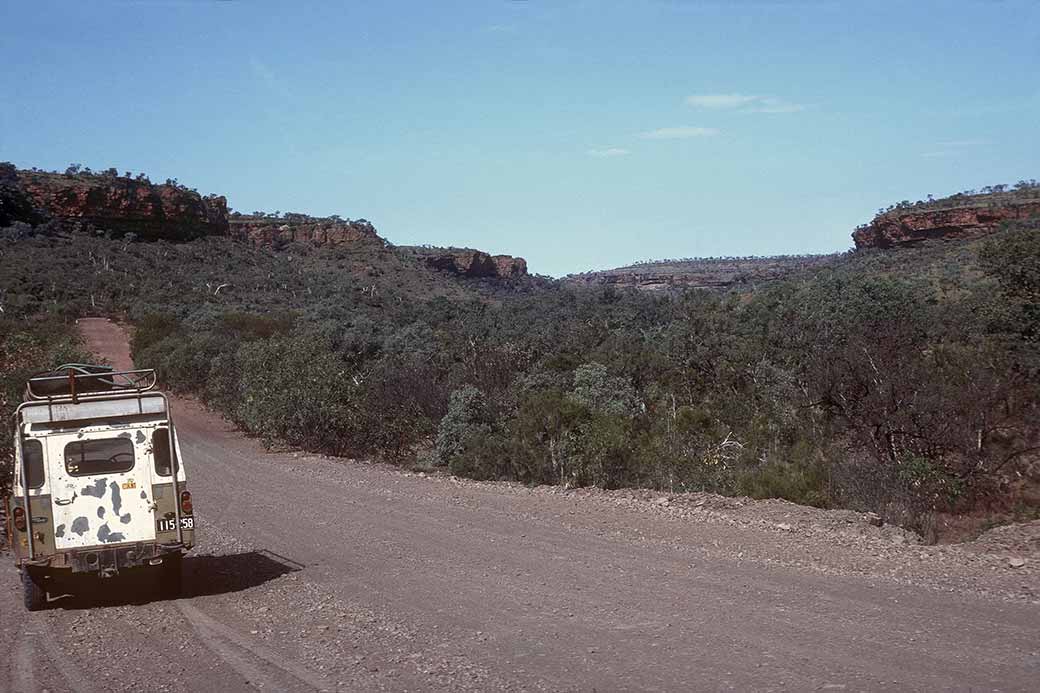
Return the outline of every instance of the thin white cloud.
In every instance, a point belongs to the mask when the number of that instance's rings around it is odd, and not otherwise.
[[[757,101],[760,97],[733,93],[735,94],[714,94],[692,95],[686,98],[686,104],[698,108],[724,110],[728,110],[744,106],[750,103]]]
[[[806,106],[774,97],[733,93],[727,94],[705,94],[688,96],[685,101],[687,105],[698,109],[715,110],[738,110],[744,113],[793,113],[805,110]]]
[[[630,151],[624,148],[612,147],[613,148],[599,149],[593,149],[588,151],[588,155],[599,158],[609,158],[629,155]]]
[[[804,105],[788,102],[783,100],[770,97],[765,97],[755,101],[750,107],[741,110],[750,113],[792,113],[804,111],[806,107]]]
[[[717,128],[688,126],[679,126],[677,127],[667,127],[641,133],[636,136],[642,139],[660,140],[669,139],[684,139],[717,136],[720,132]]]

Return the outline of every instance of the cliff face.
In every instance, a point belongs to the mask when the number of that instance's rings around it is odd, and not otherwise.
[[[497,272],[497,276],[505,278],[521,277],[528,274],[527,264],[525,258],[506,255],[494,255],[493,259],[495,263]]]
[[[430,268],[450,272],[460,276],[474,278],[501,278],[505,279],[525,276],[527,272],[526,259],[505,255],[492,256],[482,251],[466,249],[447,249],[445,250],[436,250],[429,254],[425,254],[425,262]]]
[[[385,244],[370,222],[363,220],[352,221],[333,218],[315,218],[295,214],[280,218],[236,215],[230,219],[230,234],[234,238],[260,246],[278,248],[290,243],[305,243],[317,246],[335,246],[370,242]],[[493,255],[477,250],[404,247],[404,251],[419,258],[428,267],[468,278],[492,278],[505,279],[525,276],[527,272],[526,260],[506,255]]]
[[[226,198],[218,196],[202,197],[199,193],[172,185],[155,185],[149,182],[102,175],[76,176],[28,171],[18,171],[19,186],[45,216],[64,222],[78,222],[119,233],[133,232],[143,239],[188,240],[210,235],[226,234],[228,229]]]
[[[230,219],[230,233],[232,237],[249,242],[255,245],[276,247],[288,243],[297,242],[323,246],[333,246],[368,241],[383,242],[370,222],[362,220],[357,221],[311,218],[275,219],[247,216],[238,216]]]
[[[303,243],[315,246],[332,246],[376,244],[381,249],[387,245],[367,220],[347,220],[336,217],[318,218],[292,213],[280,217],[229,215],[226,198],[219,196],[204,196],[177,185],[155,185],[148,181],[97,173],[64,174],[31,170],[19,170],[9,163],[0,163],[0,229],[19,222],[34,227],[42,224],[59,231],[95,228],[118,235],[132,233],[142,240],[186,241],[213,235],[226,235],[243,242],[277,249],[292,243]],[[527,262],[522,258],[467,249],[403,248],[422,264],[463,277],[508,279],[527,276]]]
[[[941,209],[897,210],[877,215],[871,223],[857,229],[852,235],[857,248],[889,248],[912,245],[931,239],[958,239],[973,238],[993,233],[1002,222],[1026,219],[1040,215],[1040,200],[1029,200],[1019,201],[1008,199],[1003,200],[995,196],[990,202],[983,204]]]

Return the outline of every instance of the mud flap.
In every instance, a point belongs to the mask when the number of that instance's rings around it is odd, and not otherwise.
[[[34,577],[28,568],[22,568],[21,575],[23,594],[23,602],[27,611],[39,611],[46,607],[47,601],[47,594],[43,584],[43,576]]]

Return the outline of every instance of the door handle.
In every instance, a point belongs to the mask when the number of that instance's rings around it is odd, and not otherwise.
[[[54,501],[56,505],[60,505],[62,506],[71,504],[78,496],[74,491],[72,498],[68,499],[55,499]]]

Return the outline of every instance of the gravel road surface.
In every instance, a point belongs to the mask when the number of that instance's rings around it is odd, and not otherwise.
[[[288,451],[271,453],[189,399],[175,399],[174,412],[200,527],[198,548],[185,562],[185,596],[163,602],[142,576],[123,576],[92,584],[34,614],[23,611],[16,569],[8,555],[0,563],[0,687],[13,691],[337,691],[514,690],[579,691],[792,690],[1040,690],[1040,560],[1032,534],[1017,542],[938,547],[924,546],[899,528],[877,527],[856,513],[819,511],[781,502],[753,502],[709,496],[537,488],[473,482]],[[118,366],[129,365],[125,335],[106,320],[83,320],[80,327],[92,348]]]

